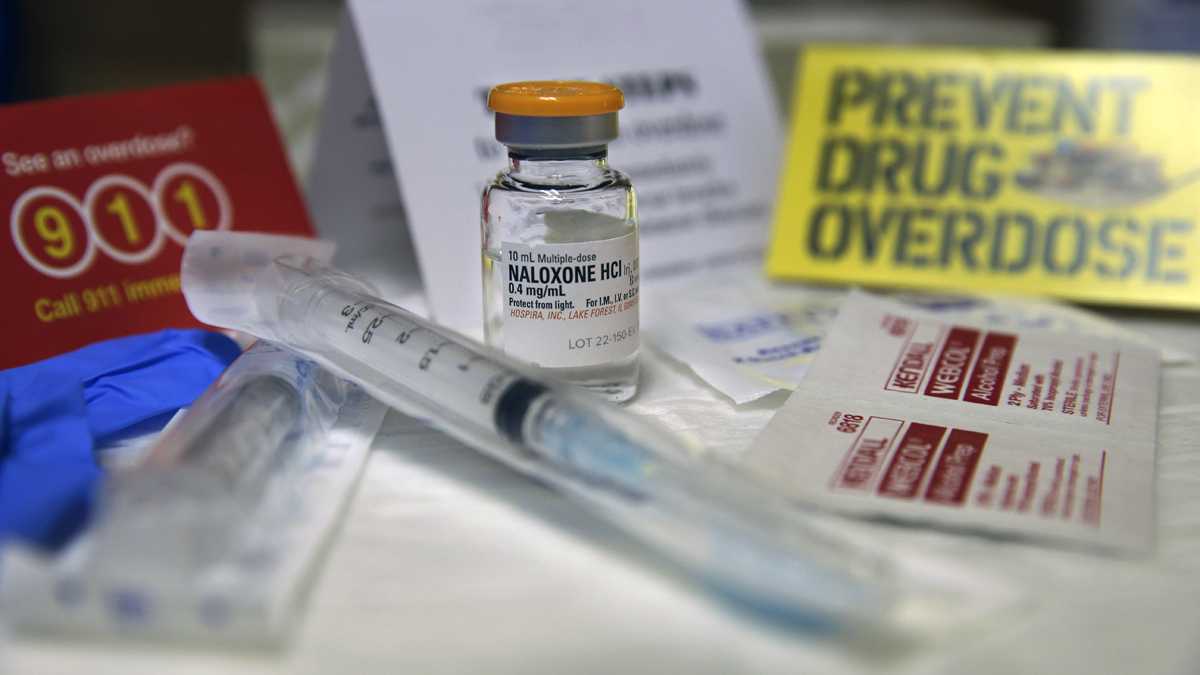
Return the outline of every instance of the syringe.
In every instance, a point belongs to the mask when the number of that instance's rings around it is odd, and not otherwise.
[[[94,565],[101,569],[131,572],[144,579],[149,576],[175,578],[196,573],[228,554],[239,532],[239,517],[255,509],[282,451],[288,450],[288,437],[297,434],[304,412],[304,399],[315,397],[312,391],[300,391],[284,378],[268,373],[253,373],[223,378],[191,406],[188,414],[161,435],[139,466],[113,475],[101,490],[98,524],[93,530]],[[154,550],[154,556],[135,556],[131,552]]]
[[[680,453],[677,440],[621,409],[533,373],[495,351],[373,296],[365,284],[309,260],[280,258],[262,268],[253,281],[251,294],[240,299],[202,287],[222,264],[216,238],[193,238],[184,257],[183,291],[198,319],[208,323],[251,332],[301,350],[363,386],[383,402],[430,419],[447,433],[528,474],[534,475],[578,500],[658,550],[725,596],[770,612],[771,616],[839,626],[889,626],[899,601],[887,565],[878,557],[811,527],[794,506],[767,493],[734,470]],[[237,302],[249,303],[242,320],[235,318]],[[204,300],[220,296],[220,308]]]

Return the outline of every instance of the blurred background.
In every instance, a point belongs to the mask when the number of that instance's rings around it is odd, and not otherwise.
[[[302,177],[308,169],[324,85],[326,55],[332,47],[341,0],[206,0],[202,2],[163,2],[159,0],[0,0],[0,102],[145,86],[234,74],[256,74],[264,81],[297,171]],[[782,112],[786,113],[797,48],[813,41],[1179,51],[1200,51],[1200,0],[964,0],[939,2],[918,0],[753,0],[749,2]]]

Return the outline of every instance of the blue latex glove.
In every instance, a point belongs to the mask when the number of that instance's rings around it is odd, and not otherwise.
[[[9,538],[52,550],[63,546],[86,522],[101,470],[95,458],[95,450],[120,439],[161,428],[178,409],[192,403],[241,352],[236,343],[224,335],[200,330],[169,330],[109,340],[39,362],[0,372],[0,545]]]

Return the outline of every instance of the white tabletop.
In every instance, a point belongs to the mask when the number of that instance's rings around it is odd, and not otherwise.
[[[782,631],[713,600],[665,572],[635,542],[554,493],[397,414],[390,414],[378,438],[362,483],[314,587],[301,626],[285,649],[256,653],[11,637],[0,664],[15,673],[326,673],[609,673],[613,672],[762,673],[921,672],[944,673],[1195,673],[1200,666],[1200,374],[1195,365],[1164,368],[1159,426],[1157,550],[1147,559],[1124,559],[920,529],[845,521],[845,531],[887,543],[897,551],[938,552],[1020,587],[1026,602],[967,631],[893,652],[878,653],[866,645]],[[738,411],[679,369],[651,353],[636,411],[655,415],[676,429],[691,430],[716,452],[737,454],[783,400],[780,396]],[[1200,350],[1200,319],[1119,313],[1115,318],[1183,350]]]

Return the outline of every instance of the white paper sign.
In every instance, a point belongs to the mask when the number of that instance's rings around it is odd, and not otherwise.
[[[493,84],[524,79],[586,79],[612,81],[625,91],[627,106],[620,114],[621,137],[610,147],[610,165],[631,175],[640,198],[642,289],[650,293],[717,267],[760,259],[767,232],[781,142],[779,123],[748,17],[738,0],[712,0],[699,4],[689,0],[464,0],[429,4],[380,0],[349,0],[331,70],[331,86],[310,187],[311,206],[320,232],[374,262],[368,265],[342,259],[339,264],[374,275],[400,274],[413,266],[400,242],[404,225],[394,217],[394,194],[379,188],[379,177],[393,167],[432,314],[441,322],[475,336],[482,330],[479,196],[484,184],[507,164],[504,148],[493,139],[493,117],[486,107],[486,93]],[[405,283],[375,277],[382,288],[405,287]],[[388,256],[395,256],[395,270],[388,270]]]
[[[755,442],[746,461],[751,471],[795,498],[851,512],[934,522],[960,527],[1056,538],[1132,551],[1144,551],[1152,541],[1154,506],[1154,467],[1160,356],[1156,350],[1110,339],[980,327],[921,312],[913,307],[854,292],[845,304],[806,377]]]

